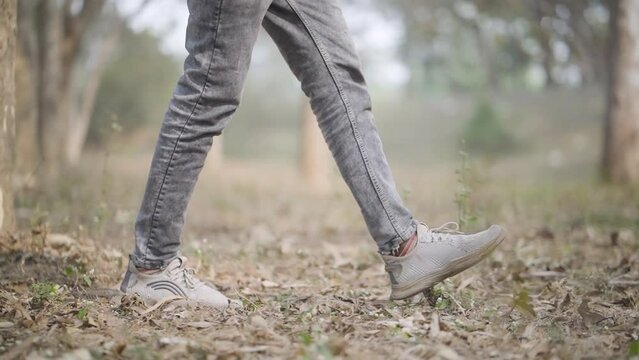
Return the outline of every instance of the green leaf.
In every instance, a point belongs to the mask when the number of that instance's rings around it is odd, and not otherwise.
[[[518,296],[514,299],[513,306],[517,309],[524,315],[532,317],[536,317],[536,314],[532,305],[531,300],[529,294],[527,290],[524,289],[519,292]]]
[[[628,348],[628,354],[630,357],[639,356],[639,341],[637,340],[630,342]]]
[[[439,297],[436,302],[435,307],[436,309],[440,310],[444,310],[448,308],[450,304],[449,300],[443,297]]]
[[[76,314],[76,317],[80,320],[84,321],[87,318],[88,314],[88,310],[86,307],[82,307]]]
[[[66,266],[64,270],[64,274],[69,277],[72,276],[77,273],[77,269],[73,266],[69,265],[67,266]]]
[[[307,346],[311,345],[313,343],[313,339],[312,335],[308,332],[304,331],[298,334],[303,344]]]
[[[87,286],[91,287],[92,283],[92,281],[89,275],[84,273],[82,277]]]

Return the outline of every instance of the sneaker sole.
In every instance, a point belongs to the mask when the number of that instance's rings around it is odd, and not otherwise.
[[[391,287],[392,290],[390,300],[403,300],[416,295],[448,278],[458,274],[463,271],[475,265],[485,258],[505,239],[506,235],[504,228],[500,227],[500,233],[496,238],[479,252],[470,254],[466,256],[458,258],[452,261],[445,267],[441,270],[427,275],[412,282],[404,285],[395,285]]]

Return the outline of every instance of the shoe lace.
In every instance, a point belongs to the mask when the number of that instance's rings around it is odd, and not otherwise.
[[[202,283],[195,275],[195,270],[192,268],[185,268],[183,272],[183,276],[184,280],[188,287],[192,288],[193,289],[201,285]]]
[[[460,230],[460,225],[456,222],[451,221],[444,224],[438,227],[432,228],[428,227],[427,225],[422,223],[426,228],[426,233],[424,237],[419,240],[422,242],[430,243],[443,241],[451,239],[451,235],[462,234]]]
[[[180,265],[175,272],[172,272],[173,276],[172,275],[173,279],[181,282],[191,289],[194,289],[198,287],[202,284],[202,281],[198,279],[195,275],[195,269],[186,266],[186,258],[182,256]]]

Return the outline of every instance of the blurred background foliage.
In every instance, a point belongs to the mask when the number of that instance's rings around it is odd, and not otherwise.
[[[490,135],[505,141],[514,130],[512,126],[499,126],[496,121],[487,119],[496,107],[497,95],[506,92],[542,92],[554,88],[579,90],[588,87],[603,90],[608,74],[606,51],[610,12],[607,1],[524,1],[366,0],[344,1],[345,13],[354,33],[371,86],[377,106],[381,108],[378,121],[388,121],[384,110],[395,113],[395,106],[405,109],[404,99],[415,98],[414,107],[429,108],[418,99],[467,98],[471,104],[481,102],[476,115],[459,114],[455,117],[468,122],[459,132],[469,145],[484,141]],[[149,25],[151,14],[158,11],[167,11],[185,6],[176,1],[143,1],[131,6],[124,2],[100,0],[94,3],[92,16],[86,20],[86,34],[79,34],[78,52],[73,59],[66,59],[73,67],[68,76],[75,78],[77,100],[61,99],[66,102],[83,103],[83,81],[93,72],[99,72],[100,84],[86,137],[80,142],[95,145],[103,143],[102,129],[115,120],[128,132],[159,122],[179,73],[182,54],[173,43],[167,52],[168,33],[182,33],[185,19],[175,15],[160,28]],[[295,130],[302,103],[298,87],[276,50],[265,36],[261,36],[241,107],[225,150],[230,155],[251,156],[264,154],[264,150],[250,147],[266,146],[272,155],[285,157],[296,152]],[[38,17],[40,12],[53,11],[34,0],[25,0],[21,17]],[[118,24],[116,47],[106,52],[100,50],[100,40],[111,35]],[[82,1],[71,1],[78,9],[70,9],[65,16],[82,15]],[[71,159],[59,159],[48,159],[57,168]],[[103,70],[92,66],[101,57],[105,57]],[[487,121],[488,128],[474,131],[481,121]],[[369,19],[379,22],[379,30],[371,29]],[[261,134],[250,141],[238,141],[254,134]],[[47,159],[45,147],[41,145],[42,158]],[[409,115],[406,123],[414,123],[415,117]],[[45,21],[36,27],[49,26]]]
[[[400,179],[419,173],[419,179],[452,177],[460,165],[459,151],[463,142],[471,160],[481,162],[486,178],[503,178],[521,184],[557,184],[562,181],[587,181],[596,183],[602,178],[621,183],[637,183],[632,157],[633,145],[619,140],[631,115],[616,110],[625,106],[619,95],[631,91],[622,81],[631,70],[623,60],[629,48],[619,41],[633,24],[623,22],[628,11],[626,1],[598,0],[504,0],[345,0],[340,3],[357,47],[372,94],[377,124],[390,162]],[[96,180],[102,189],[117,188],[125,173],[131,175],[124,203],[128,213],[135,212],[159,127],[184,59],[184,33],[188,15],[185,3],[175,0],[68,0],[64,1],[22,0],[18,1],[17,120],[17,196],[23,224],[56,202],[56,195],[65,194],[71,210],[83,217],[105,216],[105,200],[121,190],[95,192]],[[307,133],[308,110],[299,86],[273,44],[263,32],[258,39],[240,107],[222,139],[215,142],[210,164],[273,164],[296,170],[302,183],[317,184],[313,177],[338,178],[333,164],[322,160],[326,153],[312,147],[326,147]],[[93,209],[73,210],[76,203],[94,204]],[[220,178],[230,171],[217,171]],[[75,185],[83,181],[88,189]],[[408,187],[402,192],[414,194]]]
[[[176,58],[163,53],[160,49],[160,39],[147,30],[139,32],[126,28],[123,32],[119,45],[104,73],[104,77],[97,96],[93,117],[88,136],[88,144],[103,145],[105,137],[113,122],[117,122],[129,131],[133,131],[147,125],[155,119],[161,119],[166,109],[161,104],[168,103],[171,91],[180,73],[180,63]]]

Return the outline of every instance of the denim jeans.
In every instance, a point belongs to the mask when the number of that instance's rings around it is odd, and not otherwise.
[[[323,135],[343,177],[358,203],[369,231],[382,253],[388,253],[415,232],[417,223],[401,202],[371,113],[371,101],[354,46],[336,0],[188,0],[189,16],[186,45],[189,54],[184,64],[184,72],[178,82],[161,127],[142,204],[135,225],[136,245],[132,260],[139,268],[162,268],[178,255],[185,210],[214,137],[221,134],[238,106],[258,31],[262,25],[276,44],[310,101]]]

